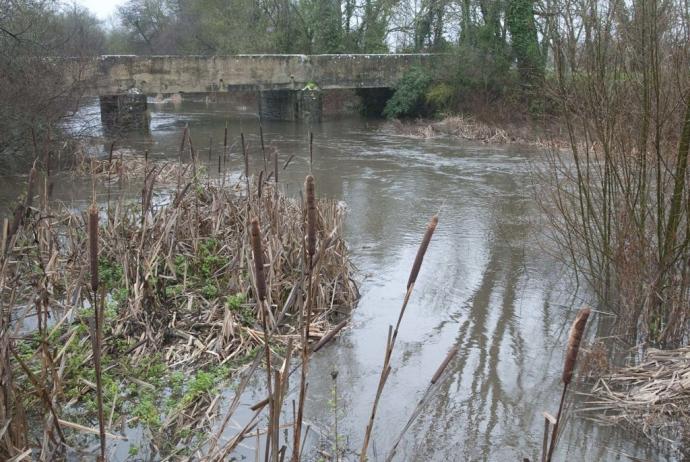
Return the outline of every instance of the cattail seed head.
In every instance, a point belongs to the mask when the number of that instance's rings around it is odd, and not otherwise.
[[[580,344],[582,339],[588,318],[591,312],[590,308],[584,306],[578,313],[574,322],[570,330],[562,378],[563,384],[568,384],[571,382],[576,362]]]
[[[98,211],[96,205],[92,204],[88,211],[89,256],[91,277],[91,289],[95,292],[97,291],[99,282],[98,265]]]
[[[434,215],[431,219],[428,225],[424,236],[419,248],[408,280],[407,287],[408,290],[416,281],[418,275],[426,252],[431,239],[438,223],[438,216]]]
[[[259,300],[266,300],[266,284],[264,272],[263,253],[262,248],[260,226],[258,218],[252,218],[250,228],[251,238],[251,242],[254,258],[255,276]]]
[[[307,175],[305,182],[307,213],[307,251],[310,256],[314,256],[316,252],[316,226],[317,214],[314,177],[311,175]]]

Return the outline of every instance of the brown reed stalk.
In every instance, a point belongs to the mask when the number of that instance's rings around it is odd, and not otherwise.
[[[384,361],[371,413],[365,432],[362,448],[360,454],[360,461],[363,462],[367,459],[367,452],[375,420],[377,407],[384,388],[391,370],[390,362],[401,322],[411,295],[425,255],[434,232],[438,223],[438,216],[434,215],[427,226],[426,231],[419,248],[407,284],[407,289],[396,324],[395,329],[391,331],[392,327],[389,328],[389,333],[384,357]]]
[[[91,288],[93,296],[94,318],[94,328],[92,334],[92,341],[96,379],[96,388],[99,426],[100,448],[100,460],[104,461],[106,444],[105,435],[105,422],[103,404],[102,375],[101,366],[102,324],[102,304],[98,302],[99,275],[98,268],[98,256],[99,252],[98,247],[98,210],[94,202],[88,210],[88,222],[90,277]]]
[[[572,380],[574,368],[575,368],[580,345],[591,310],[589,307],[582,307],[579,311],[574,321],[569,334],[568,342],[564,364],[564,368],[562,376],[563,386],[558,412],[556,416],[556,420],[552,431],[548,454],[546,458],[547,462],[551,462],[552,457],[556,446],[559,428],[568,387]]]
[[[266,299],[266,283],[264,271],[263,252],[262,248],[260,226],[258,218],[253,218],[251,221],[251,241],[254,260],[254,266],[257,289],[257,299],[262,301]]]
[[[108,164],[107,187],[107,214],[108,220],[110,220],[111,212],[110,201],[111,203],[111,179],[112,159],[115,142],[113,141],[110,146],[108,158]]]
[[[277,149],[275,149],[274,152],[274,180],[277,185],[279,181],[278,176],[279,165],[279,161],[278,156],[279,158],[279,153]],[[276,191],[277,193],[277,188]]]
[[[3,250],[5,253],[8,251],[12,238],[23,224],[27,214],[32,204],[37,173],[35,166],[30,169],[30,171],[27,183],[27,195],[23,204],[18,205],[15,211],[14,216],[9,228],[7,235],[6,244]]]
[[[262,123],[260,122],[259,124],[260,142],[263,159],[264,165],[264,171],[268,171],[266,152],[264,141],[264,137]]]
[[[313,175],[308,175],[305,180],[306,209],[306,240],[305,245],[306,249],[307,263],[308,290],[306,303],[301,317],[302,327],[301,325],[302,358],[300,384],[300,391],[298,400],[297,415],[294,426],[292,462],[297,462],[300,457],[300,444],[302,423],[306,398],[309,346],[309,334],[311,319],[312,300],[313,262],[314,256],[316,252],[316,221],[317,213],[315,193],[315,181]]]
[[[339,436],[338,431],[338,394],[337,383],[338,371],[334,369],[331,373],[331,377],[333,382],[333,397],[334,427],[334,452],[335,462],[338,462],[340,459],[340,451],[338,445]]]
[[[249,195],[249,163],[248,154],[246,146],[245,139],[243,132],[241,134],[241,146],[244,162],[244,173],[246,182],[247,190],[247,195]]]
[[[315,192],[315,183],[313,175],[307,175],[305,182],[306,201],[307,209],[307,252],[310,258],[313,258],[316,252],[316,226],[317,214]]]
[[[444,359],[431,378],[430,383],[424,394],[415,407],[411,415],[406,424],[398,435],[386,458],[386,462],[390,462],[393,458],[397,450],[399,444],[405,434],[419,415],[427,402],[436,390],[438,384],[445,372],[450,361],[456,356],[459,349],[459,345],[454,345],[448,352]]]
[[[225,183],[225,166],[227,161],[228,151],[228,122],[227,119],[225,123],[224,134],[223,146],[222,161],[222,173],[221,170],[221,161],[219,156],[219,174],[223,173],[222,174],[221,186],[224,187]]]
[[[182,180],[181,176],[183,160],[182,157],[188,132],[188,125],[186,124],[183,130],[180,146],[178,153],[178,162],[177,183],[177,187],[176,189],[178,195],[180,190]]]
[[[213,138],[211,135],[209,138],[209,146],[208,161],[207,184],[210,184],[211,170],[211,168],[213,160]]]
[[[266,298],[266,283],[264,271],[263,253],[260,226],[258,218],[253,218],[250,223],[251,244],[252,248],[254,264],[254,270],[257,289],[257,307],[258,315],[261,319],[264,332],[264,346],[266,362],[268,400],[269,408],[269,428],[267,432],[265,460],[268,461],[272,454],[272,460],[276,461],[278,455],[277,446],[278,442],[277,437],[277,428],[274,428],[274,423],[278,417],[274,415],[275,407],[274,402],[275,398],[272,385],[273,377],[271,365],[270,336],[269,325],[268,320],[269,316]]]
[[[312,172],[313,162],[313,133],[311,130],[309,133],[309,144],[310,164],[310,173]]]

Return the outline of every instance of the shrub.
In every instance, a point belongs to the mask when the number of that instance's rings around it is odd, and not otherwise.
[[[446,112],[452,109],[456,101],[456,90],[448,83],[443,82],[434,85],[429,88],[425,95],[425,100],[428,106],[435,110],[435,111]]]
[[[419,68],[412,68],[401,79],[396,86],[394,94],[386,104],[384,111],[384,115],[388,118],[408,117],[421,115],[425,110],[425,96],[431,84],[431,76],[423,70]]]

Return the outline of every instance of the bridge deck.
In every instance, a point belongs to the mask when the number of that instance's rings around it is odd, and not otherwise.
[[[246,55],[224,56],[135,56],[129,55],[103,56],[86,60],[70,61],[67,73],[70,79],[83,81],[87,95],[108,95],[125,93],[134,88],[146,94],[187,92],[196,93],[250,89],[280,90],[301,89],[309,82],[313,82],[323,89],[392,87],[413,65],[429,68],[439,63],[446,56],[430,54],[377,54],[361,55],[344,54],[340,55]]]

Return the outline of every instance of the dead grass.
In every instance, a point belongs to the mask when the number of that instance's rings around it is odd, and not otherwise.
[[[397,119],[386,123],[382,129],[399,135],[417,139],[428,139],[447,136],[494,145],[517,144],[549,148],[556,147],[560,149],[566,146],[565,140],[558,134],[549,132],[544,128],[536,129],[535,125],[527,122],[507,124],[485,122],[477,118],[461,114],[448,116],[439,121],[419,119],[412,121],[402,121]]]
[[[149,434],[156,453],[163,455],[188,456],[206,441],[220,408],[220,386],[253,361],[252,370],[266,340],[257,305],[257,285],[249,236],[250,218],[257,217],[261,228],[265,305],[275,323],[271,329],[270,346],[273,362],[283,363],[281,380],[286,381],[289,352],[302,347],[298,318],[307,297],[307,273],[314,274],[308,342],[316,342],[342,328],[358,297],[346,246],[340,235],[344,211],[334,202],[316,200],[316,240],[311,273],[305,266],[303,209],[297,200],[284,196],[274,182],[258,180],[228,187],[197,180],[187,165],[155,163],[122,155],[119,159],[96,162],[95,177],[106,182],[115,175],[145,182],[140,201],[122,199],[99,206],[98,253],[99,291],[90,292],[88,213],[47,203],[29,208],[17,232],[7,238],[8,253],[0,257],[0,298],[4,311],[0,349],[4,368],[3,396],[11,398],[0,414],[7,426],[0,437],[0,456],[15,457],[40,440],[41,454],[50,460],[65,448],[56,442],[56,432],[65,434],[68,442],[80,434],[95,432],[93,355],[88,327],[93,316],[94,297],[104,305],[102,341],[103,403],[108,438],[122,438],[123,427],[140,425]],[[152,203],[155,174],[180,181],[178,189],[158,192],[170,199]],[[28,320],[35,316],[40,320],[38,332],[21,332],[18,316]],[[32,408],[34,416],[26,417],[25,408]],[[218,446],[226,452],[227,443]]]
[[[584,407],[580,412],[586,412],[592,419],[607,424],[620,424],[644,435],[654,443],[669,447],[683,458],[690,456],[690,410],[690,346],[673,350],[649,349],[644,360],[638,364],[617,369],[597,381]]]

